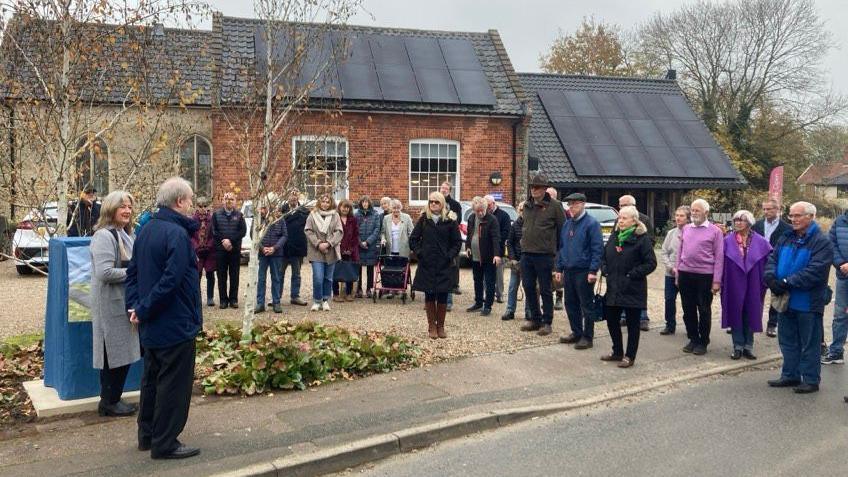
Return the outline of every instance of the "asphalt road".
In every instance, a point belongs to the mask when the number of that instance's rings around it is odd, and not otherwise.
[[[480,434],[388,460],[366,469],[355,469],[353,474],[370,476],[547,476],[562,475],[635,476],[820,475],[844,475],[848,461],[848,405],[842,401],[848,389],[845,367],[836,365],[824,368],[822,391],[811,395],[796,395],[789,389],[767,388],[766,381],[778,375],[777,370],[756,370],[736,376],[724,376],[669,390],[663,394],[651,395],[635,402],[617,403],[602,409],[586,410],[578,414],[552,416],[492,432]]]

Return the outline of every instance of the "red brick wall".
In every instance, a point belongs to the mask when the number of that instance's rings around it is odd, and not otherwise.
[[[505,202],[513,203],[512,190],[513,119],[495,118],[349,113],[330,115],[322,113],[307,113],[298,118],[297,130],[288,130],[280,143],[277,179],[287,178],[292,166],[291,138],[298,135],[339,136],[347,138],[349,162],[348,171],[350,179],[349,197],[354,200],[366,193],[376,200],[385,195],[400,199],[406,207],[409,203],[409,141],[416,139],[441,139],[458,141],[460,145],[460,166],[461,200],[470,200],[473,196],[502,191]],[[216,200],[233,182],[243,190],[247,190],[247,169],[243,157],[245,153],[231,146],[240,142],[238,133],[229,126],[233,121],[226,121],[220,113],[213,118],[214,178]],[[250,153],[257,158],[261,148],[261,133],[257,131]],[[504,181],[497,187],[491,185],[489,178],[492,171],[500,171]],[[519,155],[524,151],[522,129],[520,126],[517,136]]]

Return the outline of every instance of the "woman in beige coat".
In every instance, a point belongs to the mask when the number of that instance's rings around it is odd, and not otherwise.
[[[414,227],[411,217],[407,214],[402,212],[402,204],[400,200],[394,199],[391,203],[391,213],[386,215],[383,220],[382,231],[382,242],[386,247],[386,253],[390,255],[397,255],[409,258],[410,252],[409,238]]]
[[[324,194],[318,197],[316,206],[307,218],[304,231],[308,243],[307,250],[307,259],[311,262],[312,268],[313,296],[313,304],[310,311],[330,310],[329,301],[332,296],[332,286],[335,264],[341,257],[339,246],[343,237],[343,230],[340,218],[335,207],[335,202],[330,194]]]
[[[140,346],[137,328],[129,322],[125,301],[126,268],[132,255],[133,241],[132,231],[133,197],[125,191],[113,191],[103,200],[100,217],[90,244],[91,264],[91,308],[93,339],[93,366],[100,370],[101,395],[98,410],[101,416],[126,416],[136,413],[136,406],[120,400],[130,365],[140,359]]]

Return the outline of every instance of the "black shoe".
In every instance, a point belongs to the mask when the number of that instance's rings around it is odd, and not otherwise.
[[[483,316],[487,316],[491,315],[491,309],[489,308],[483,308],[481,311],[480,315]]]
[[[699,345],[701,344],[694,346],[692,353],[695,355],[705,355],[707,351],[707,349],[706,345]]]
[[[593,347],[593,341],[587,337],[583,337],[575,344],[574,349],[578,350],[582,350],[589,349]]]
[[[127,403],[120,399],[117,403],[111,404],[105,404],[101,402],[98,407],[98,414],[101,416],[106,416],[121,417],[134,415],[138,409],[135,405]]]
[[[265,312],[265,308],[264,306],[260,306],[256,308],[254,312],[256,314],[263,313]]]
[[[551,325],[547,324],[544,325],[541,325],[541,326],[537,332],[538,337],[539,336],[546,336],[551,334],[552,333],[552,329]]]
[[[795,393],[800,394],[805,394],[814,393],[819,391],[819,385],[815,384],[802,383],[793,389]]]
[[[641,323],[640,321],[640,330],[643,332],[648,332],[650,329],[649,324],[650,323],[646,321],[642,321]]]
[[[215,305],[214,299],[210,298],[207,301],[207,306],[212,307],[216,306]]]
[[[836,364],[844,364],[844,353],[833,354],[835,353],[828,353],[827,355],[821,358],[820,362],[825,365]]]
[[[525,331],[528,332],[533,331],[537,331],[542,327],[541,323],[536,321],[528,320],[525,324],[520,327],[521,331]]]
[[[619,325],[622,327],[626,327],[626,319],[620,319]]]
[[[685,353],[693,353],[695,346],[696,346],[694,342],[691,341],[683,347],[682,350]]]
[[[557,298],[554,305],[554,310],[562,310],[563,308],[563,303],[561,298]]]
[[[196,448],[190,447],[180,444],[178,447],[170,452],[163,454],[159,454],[151,453],[151,457],[154,459],[182,459],[191,457],[196,456],[200,454],[200,449]]]
[[[502,297],[500,296],[496,296],[495,301],[500,304],[504,303],[503,302]]]
[[[466,312],[474,312],[482,309],[484,305],[480,304],[474,304],[466,309]]]
[[[513,312],[508,311],[502,315],[501,320],[505,321],[509,321],[514,319],[515,317]]]
[[[782,377],[775,380],[769,380],[767,384],[771,387],[779,388],[788,387],[793,387],[799,385],[801,381],[797,380],[786,379]]]
[[[734,350],[731,356],[729,357],[734,360],[740,360],[743,354],[741,350]]]
[[[777,336],[776,330],[776,326],[768,326],[767,328],[766,335],[773,338]]]
[[[675,330],[667,327],[660,332],[660,335],[664,335],[665,336],[670,335],[674,335],[675,334]]]
[[[144,440],[139,440],[138,445],[137,447],[139,451],[150,451],[151,447],[151,441],[148,439],[142,439]]]
[[[726,331],[726,334],[732,334],[732,329],[728,328]]]
[[[447,312],[451,312],[452,311],[452,307],[453,305],[449,303],[449,304],[446,305],[446,310]]]
[[[559,338],[559,342],[565,344],[572,344],[576,343],[581,340],[573,333],[570,334],[566,336],[562,336]]]
[[[460,288],[458,287],[455,287],[451,293],[457,295],[462,295],[462,292]]]
[[[279,303],[273,305],[273,309],[274,313],[278,314],[282,313],[282,308],[280,304]]]
[[[233,301],[229,303],[229,307],[233,309],[238,309],[239,307],[238,303],[237,301]]]
[[[751,360],[756,360],[757,358],[752,352],[752,351],[746,349],[742,351],[742,354],[746,359]]]
[[[229,308],[229,303],[226,301],[221,301],[220,304],[220,309],[225,309]]]

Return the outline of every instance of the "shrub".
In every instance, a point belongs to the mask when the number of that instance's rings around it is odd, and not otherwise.
[[[420,349],[398,337],[373,333],[362,335],[339,328],[327,327],[311,322],[304,322],[294,325],[283,321],[269,324],[258,324],[252,331],[253,341],[246,345],[241,343],[241,330],[232,325],[223,324],[198,336],[197,374],[205,394],[242,394],[251,395],[271,389],[301,389],[337,379],[379,373],[414,365],[420,353]]]

